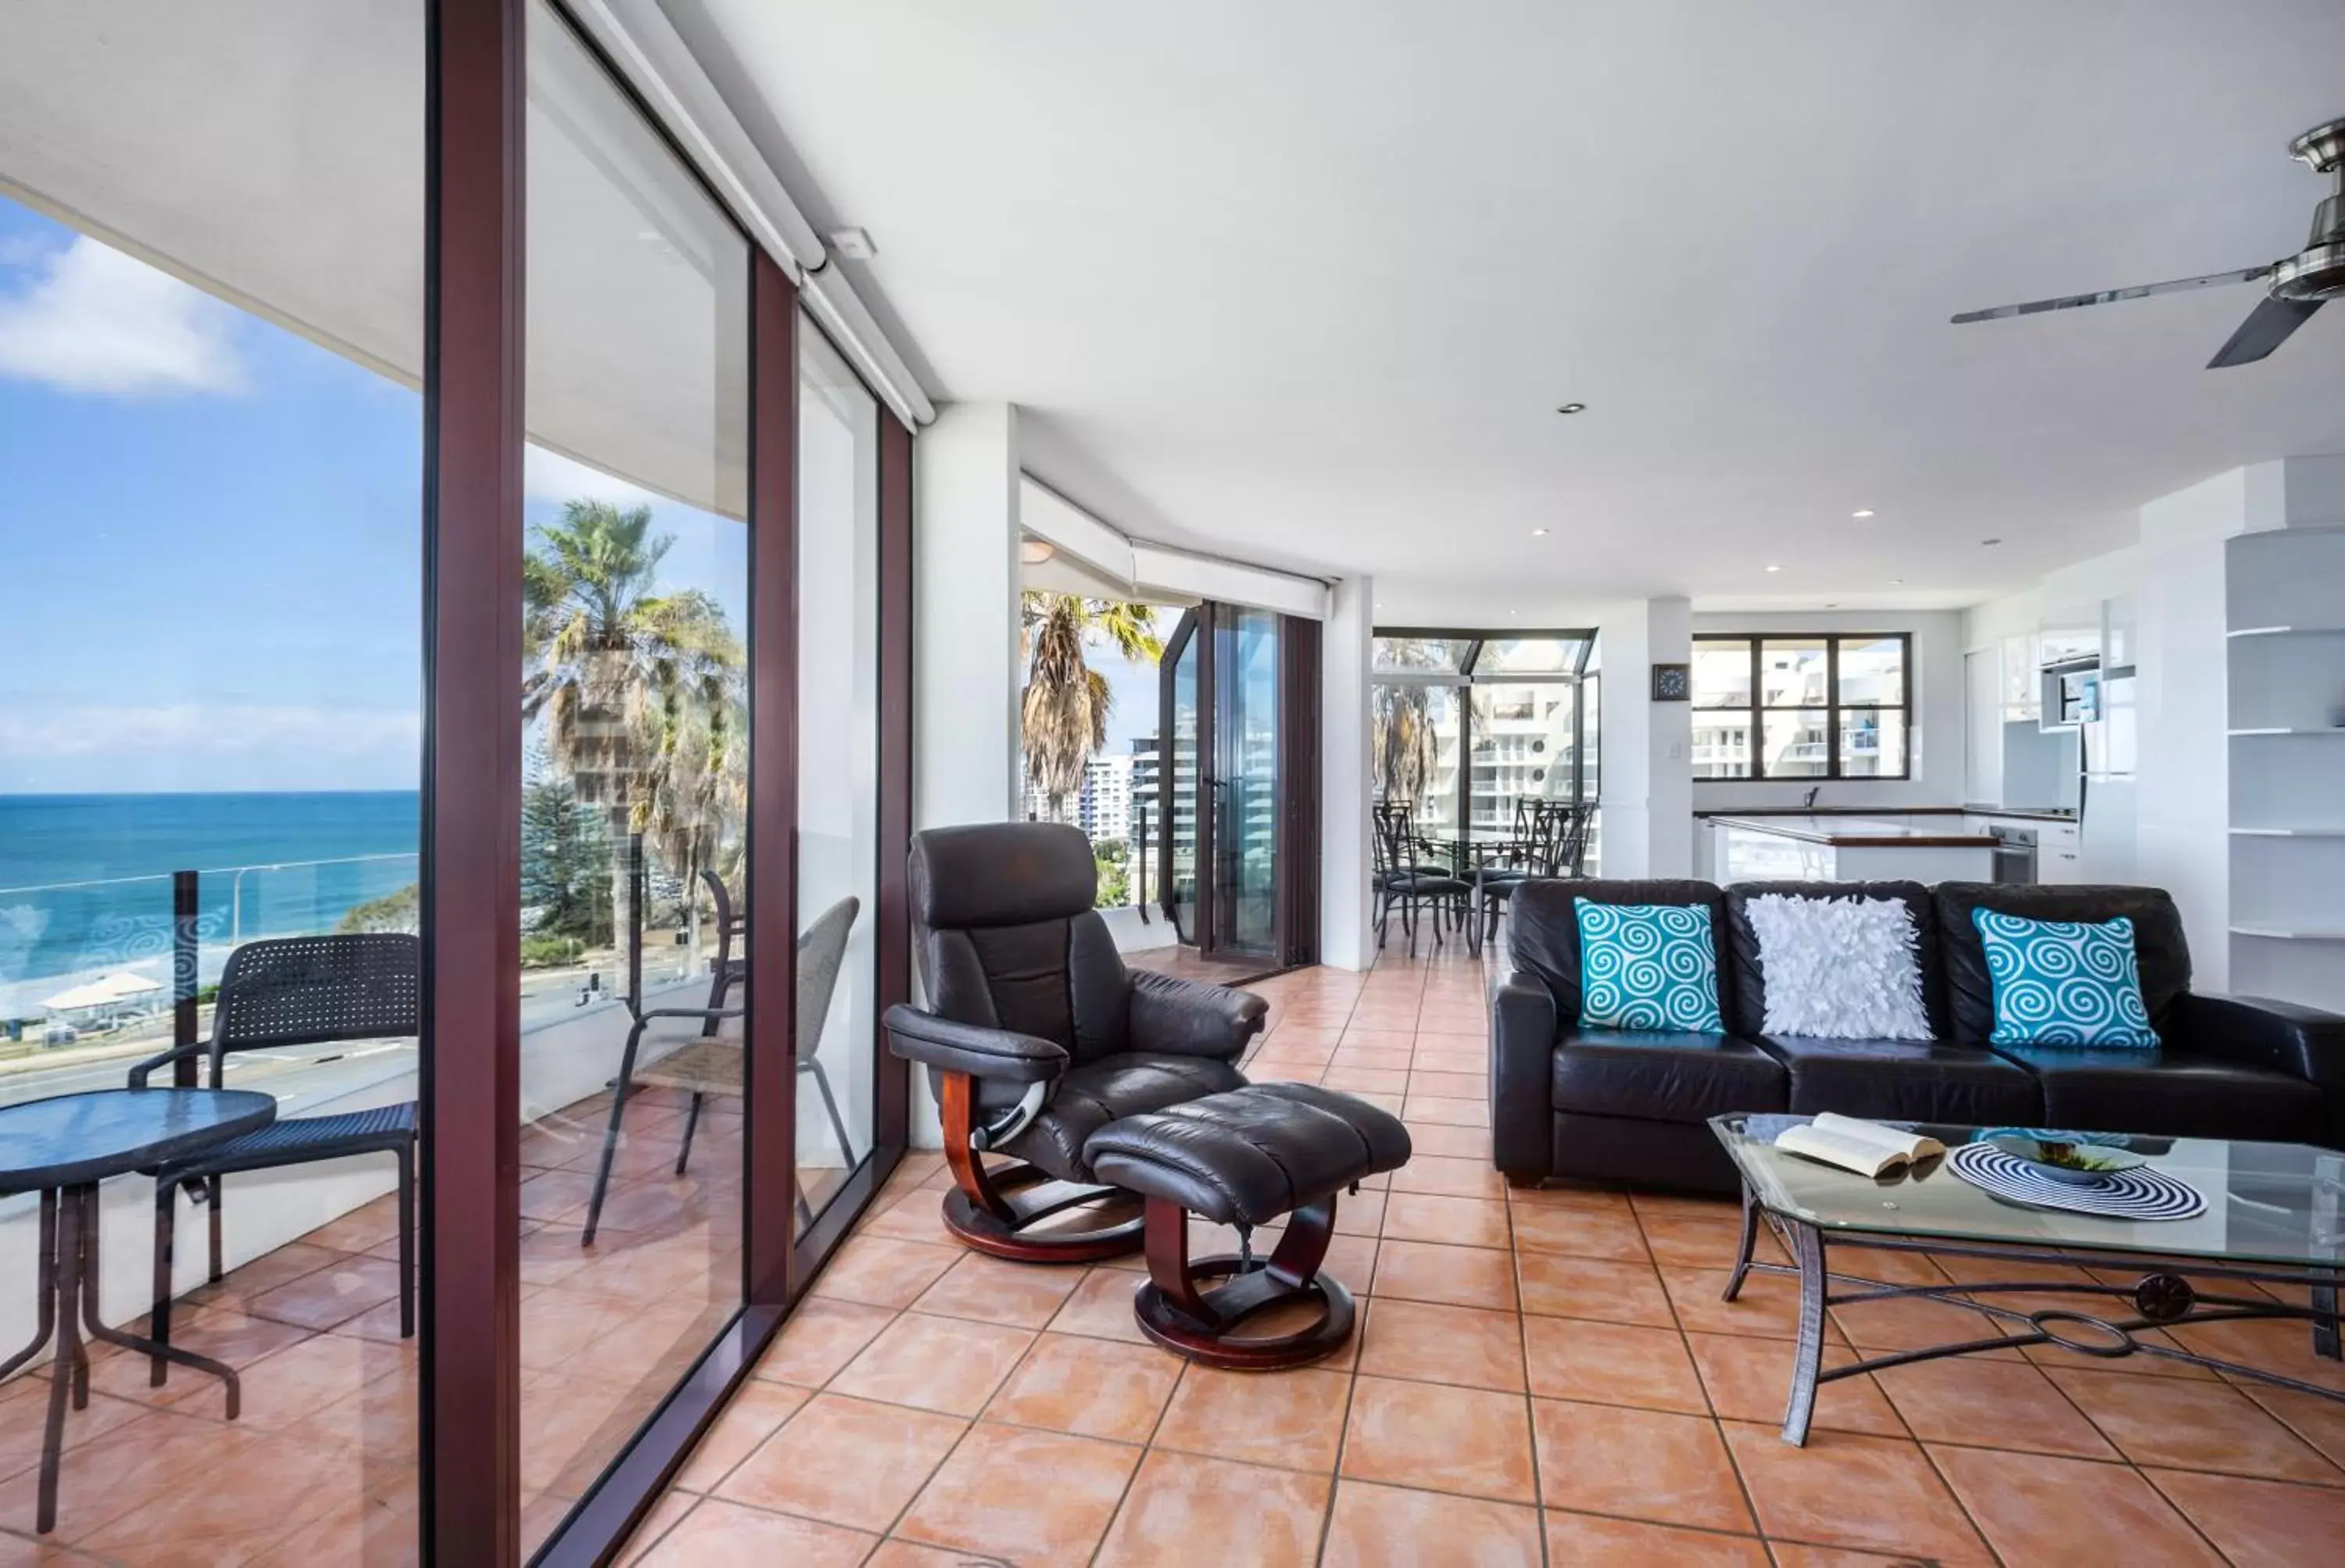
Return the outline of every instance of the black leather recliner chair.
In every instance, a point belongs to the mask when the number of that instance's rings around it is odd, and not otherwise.
[[[1088,1137],[1110,1122],[1243,1086],[1235,1063],[1266,1022],[1266,1003],[1248,993],[1125,967],[1094,904],[1097,873],[1089,840],[1078,828],[1056,824],[998,823],[927,830],[913,836],[909,873],[916,949],[929,1007],[892,1006],[885,1020],[896,1054],[927,1067],[941,1109],[946,1156],[957,1186],[944,1202],[945,1225],[972,1248],[1025,1261],[1081,1262],[1137,1250],[1143,1225],[1133,1206],[1114,1206],[1100,1225],[1042,1222],[1118,1191],[1096,1183],[1083,1156]],[[985,1154],[1010,1155],[1017,1164],[987,1166]]]
[[[1740,1182],[1706,1119],[1727,1112],[1821,1112],[1960,1125],[2035,1125],[2148,1135],[2345,1145],[2345,1018],[2285,1002],[2195,994],[2179,911],[2164,890],[2115,886],[1875,883],[1742,883],[1722,889],[1701,881],[1529,882],[1517,894],[1512,923],[1513,973],[1493,993],[1492,1115],[1495,1163],[1518,1183],[1556,1176],[1731,1193]],[[1767,978],[1744,909],[1750,897],[1768,893],[1900,899],[1913,914],[1931,1041],[1814,1040],[1768,1033],[1764,1027]],[[2095,921],[2130,917],[2146,1005],[2163,1043],[2151,1050],[1992,1044],[1993,993],[1972,911],[1980,907],[2031,919]],[[1725,1034],[1688,1035],[1588,1029],[1579,1019],[1580,975],[1576,900],[1702,907],[1711,917]]]

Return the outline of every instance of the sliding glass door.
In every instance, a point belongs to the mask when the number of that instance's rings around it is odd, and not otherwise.
[[[1315,840],[1305,830],[1316,814],[1310,770],[1294,765],[1295,737],[1316,724],[1315,625],[1254,607],[1206,602],[1182,615],[1161,663],[1167,757],[1160,777],[1160,815],[1166,827],[1159,850],[1163,909],[1180,941],[1206,959],[1258,962],[1266,970],[1310,961],[1316,937],[1297,901],[1304,883],[1316,881]],[[1312,657],[1298,660],[1297,648],[1307,639]],[[1296,679],[1307,661],[1312,679]]]

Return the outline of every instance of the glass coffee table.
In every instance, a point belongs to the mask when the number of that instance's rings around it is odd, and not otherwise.
[[[2337,1288],[2345,1268],[2345,1154],[2305,1145],[2187,1138],[2132,1138],[2125,1145],[2204,1196],[2205,1209],[2188,1219],[2124,1220],[2020,1204],[1994,1196],[1948,1169],[1956,1146],[2009,1130],[1896,1123],[1938,1138],[1951,1153],[1873,1179],[1775,1148],[1771,1138],[1806,1116],[1742,1114],[1711,1118],[1710,1125],[1741,1174],[1743,1211],[1740,1249],[1723,1297],[1733,1301],[1751,1271],[1796,1276],[1800,1293],[1797,1348],[1782,1435],[1788,1443],[1804,1444],[1820,1383],[1922,1360],[2046,1343],[2104,1360],[2147,1354],[2345,1402],[2345,1391],[2198,1353],[2152,1331],[2178,1325],[2256,1319],[2296,1319],[2309,1323],[2316,1355],[2340,1359]],[[1986,1315],[2002,1332],[1824,1368],[1821,1366],[1826,1309],[1868,1300],[1928,1298]],[[1984,1283],[1904,1284],[1876,1279],[1828,1260],[1832,1249],[1849,1247],[2075,1266],[2077,1283],[2033,1278]],[[1761,1223],[1776,1231],[1794,1261],[1789,1266],[1753,1259]],[[2073,1295],[2078,1307],[2021,1310],[2009,1298]],[[2302,1288],[2305,1305],[2259,1291],[2262,1284]],[[2134,1277],[2131,1284],[2103,1284],[2084,1270]]]

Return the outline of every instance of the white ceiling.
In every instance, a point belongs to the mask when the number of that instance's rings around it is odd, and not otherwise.
[[[2345,448],[2345,305],[2328,311],[2260,366],[2201,370],[2258,296],[2247,287],[1955,329],[1953,311],[2259,264],[2299,247],[2323,183],[2284,154],[2297,131],[2345,113],[2345,5],[2336,0],[1458,0],[1426,5],[1343,0],[663,0],[762,138],[817,222],[862,225],[879,249],[865,268],[942,397],[1020,403],[1037,476],[1132,533],[1311,570],[1376,573],[1387,619],[1510,609],[1530,621],[1597,599],[1680,591],[1709,606],[1966,604],[2127,540],[2140,503],[2240,462]]]

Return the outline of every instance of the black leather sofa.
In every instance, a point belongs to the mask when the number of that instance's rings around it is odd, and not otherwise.
[[[1495,1164],[1515,1182],[1562,1176],[1695,1191],[1735,1192],[1733,1169],[1705,1122],[1733,1110],[1840,1114],[1960,1125],[2045,1125],[2179,1136],[2217,1136],[2345,1145],[2345,1017],[2283,1002],[2198,995],[2189,991],[2190,960],[2178,911],[2163,890],[2115,886],[2023,886],[1967,883],[1745,883],[1725,888],[1697,881],[1532,881],[1515,894],[1510,941],[1512,972],[1493,991],[1491,1101]],[[1926,1009],[1935,1038],[1926,1041],[1825,1040],[1769,1035],[1764,1030],[1767,978],[1744,908],[1750,897],[1769,893],[1898,899],[1915,921]],[[2145,1002],[2163,1044],[2153,1050],[1990,1045],[1993,993],[1972,911],[1978,907],[2033,919],[2096,921],[2131,917]],[[1579,1019],[1580,962],[1575,901],[1698,906],[1710,912],[1725,1034],[1637,1033],[1582,1027]]]

